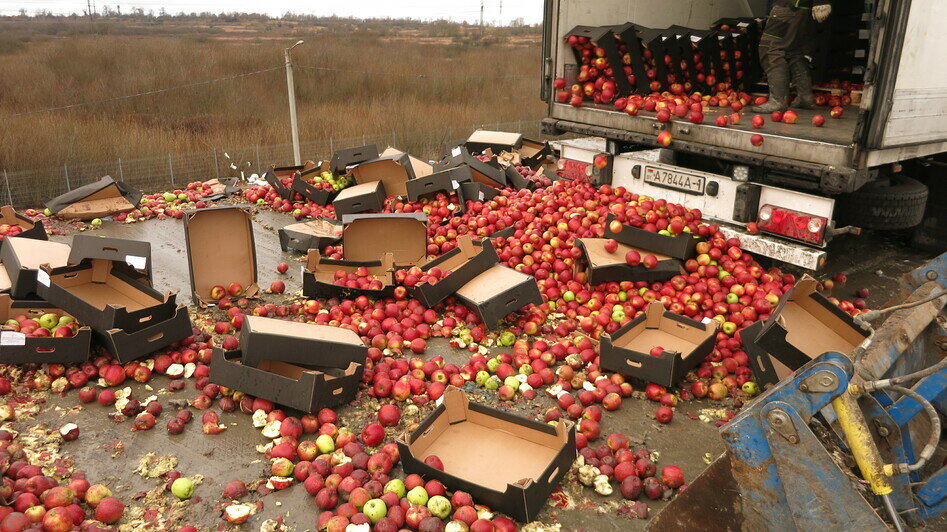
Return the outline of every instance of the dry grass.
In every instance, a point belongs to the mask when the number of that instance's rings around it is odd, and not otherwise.
[[[455,36],[444,38],[442,27],[432,31],[417,27],[391,32],[376,23],[366,30],[354,24],[327,27],[276,24],[217,26],[211,31],[150,33],[139,35],[120,25],[104,35],[84,35],[81,24],[34,31],[20,22],[15,33],[10,31],[0,22],[5,39],[0,45],[0,117],[4,118],[0,134],[0,167],[9,171],[221,148],[287,143],[289,135],[285,72],[281,69],[240,79],[149,96],[13,118],[11,114],[141,92],[241,73],[282,66],[282,48],[302,37],[307,43],[293,51],[296,64],[364,71],[431,75],[427,78],[322,71],[299,68],[295,69],[301,138],[303,142],[394,131],[403,147],[409,149],[423,141],[407,133],[446,127],[468,128],[473,123],[537,120],[543,116],[544,106],[538,99],[540,53],[535,33],[500,39],[506,43],[477,47]],[[507,79],[468,79],[437,77],[448,75],[527,76]],[[461,37],[470,31],[461,27]]]

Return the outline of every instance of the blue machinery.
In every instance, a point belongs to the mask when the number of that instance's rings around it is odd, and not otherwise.
[[[877,530],[912,527],[947,511],[947,469],[943,452],[937,453],[941,419],[947,411],[947,322],[943,308],[947,296],[939,296],[947,285],[947,253],[907,275],[904,282],[907,303],[936,299],[894,312],[876,331],[866,352],[856,354],[857,366],[849,355],[830,352],[819,356],[748,404],[721,432],[728,450],[652,521],[652,530],[675,530],[701,526],[716,530]]]

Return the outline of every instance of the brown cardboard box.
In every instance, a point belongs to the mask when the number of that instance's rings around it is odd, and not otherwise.
[[[548,142],[544,141],[537,141],[524,138],[522,144],[518,151],[520,158],[520,164],[529,167],[534,170],[538,170],[546,161],[548,156],[552,155],[553,152]]]
[[[853,318],[817,291],[817,281],[806,274],[784,295],[768,319],[748,334],[740,333],[748,347],[751,366],[759,384],[763,386],[778,382],[809,361],[827,352],[837,352],[848,355],[868,338],[869,333],[856,324]]]
[[[214,348],[213,358],[209,378],[212,383],[272,401],[278,404],[308,413],[341,405],[354,399],[363,371],[363,365],[352,363],[345,369],[310,369],[288,363],[271,360],[260,360],[256,367],[242,364],[241,350],[226,352],[219,348]]]
[[[310,249],[320,250],[341,240],[343,224],[339,221],[323,217],[319,217],[306,222],[294,223],[279,229],[278,234],[283,251],[295,251],[307,254]]]
[[[667,280],[683,271],[681,262],[669,256],[642,248],[619,243],[617,250],[613,253],[609,253],[605,248],[606,238],[580,238],[575,240],[575,245],[582,250],[583,255],[582,260],[576,262],[576,270],[587,272],[589,283],[594,286],[607,282],[634,281],[642,281],[651,282]],[[643,265],[633,266],[628,265],[625,259],[626,252],[633,249],[637,250],[643,259],[647,254],[653,254],[658,260],[657,266],[652,269],[646,269]]]
[[[0,208],[0,224],[15,226],[19,226],[23,231],[15,237],[24,238],[30,238],[40,240],[48,240],[43,222],[34,222],[25,216],[19,214],[9,205],[5,205]]]
[[[478,154],[488,149],[496,153],[503,151],[511,152],[520,148],[522,144],[523,139],[522,135],[518,133],[481,130],[477,130],[469,136],[464,145],[467,152]]]
[[[354,214],[372,211],[378,212],[383,210],[386,197],[386,192],[382,181],[372,181],[351,186],[344,189],[336,196],[332,203],[336,216],[340,218],[347,214]]]
[[[449,386],[443,396],[443,403],[414,431],[401,437],[398,445],[405,472],[440,481],[448,489],[468,492],[480,503],[522,522],[534,521],[558,483],[564,478],[576,456],[574,424],[568,420],[560,420],[554,426],[471,402],[461,389]],[[438,470],[424,463],[428,456],[437,456],[443,462],[444,470]]]
[[[405,183],[409,180],[430,175],[433,171],[431,165],[389,146],[378,158],[359,164],[349,171],[359,185],[380,180],[384,185],[384,189],[388,195],[407,196],[407,191]]]
[[[287,166],[278,167],[272,166],[265,172],[263,177],[273,188],[282,199],[290,199],[293,193],[292,189],[290,188],[291,184],[287,184],[283,182],[283,178],[291,178],[298,172],[306,171],[316,167],[316,163],[310,160],[301,165]]]
[[[46,207],[54,214],[63,218],[87,220],[131,211],[137,207],[140,201],[142,194],[122,181],[116,182],[109,176],[104,176],[98,181],[72,190],[46,202]]]
[[[477,182],[467,182],[461,184],[460,195],[463,201],[485,202],[490,200],[499,195],[500,191],[496,188]]]
[[[254,316],[247,316],[240,332],[240,346],[243,353],[243,363],[255,367],[265,360],[286,362],[305,367],[348,368],[351,363],[364,364],[368,355],[368,350],[357,333],[345,328]]]
[[[433,307],[460,289],[479,275],[500,262],[490,239],[475,242],[468,234],[458,237],[459,246],[422,266],[422,270],[427,271],[435,267],[451,272],[445,277],[435,284],[424,283],[409,289],[413,297],[429,308]]]
[[[470,168],[472,180],[492,187],[501,188],[507,185],[505,170],[501,168],[494,155],[489,162],[483,162],[473,155],[463,150],[457,155],[443,160],[436,165],[435,170],[440,171],[465,165]]]
[[[64,364],[85,362],[89,357],[92,333],[88,326],[81,325],[73,337],[28,337],[24,334],[4,327],[0,331],[0,363],[7,364],[45,364],[59,363]],[[69,315],[59,309],[53,307],[44,301],[14,301],[9,295],[3,294],[0,297],[0,323],[4,323],[15,316],[24,315],[37,320],[46,313],[56,314],[61,317]]]
[[[350,166],[355,165],[378,158],[379,154],[376,144],[368,145],[338,150],[335,151],[330,161],[330,165],[334,172],[340,175],[347,173]]]
[[[185,211],[184,225],[193,300],[198,305],[213,303],[210,299],[210,291],[215,286],[222,286],[226,289],[232,283],[238,283],[244,290],[244,298],[258,295],[256,255],[251,214],[242,207],[218,207],[205,209]]]
[[[600,361],[603,368],[646,381],[669,387],[674,385],[689,371],[701,363],[713,351],[718,322],[702,323],[666,310],[660,302],[651,302],[643,313],[616,331],[613,335],[603,334],[600,338]],[[662,347],[663,351],[660,357],[651,356],[650,351],[655,347]]]
[[[56,268],[43,267],[37,274],[37,293],[53,306],[63,309],[82,323],[92,327],[94,339],[123,363],[140,358],[193,334],[186,306],[175,304],[174,293],[161,294],[145,282],[127,273],[127,266],[103,259],[83,259],[79,264]]]
[[[314,175],[318,176],[325,172],[331,172],[331,167],[328,162],[320,161],[318,165],[310,169],[294,174],[291,186],[292,191],[299,193],[302,197],[317,204],[325,206],[329,205],[338,193],[335,190],[319,188],[310,182],[310,175]]]
[[[52,267],[66,266],[69,262],[70,252],[70,246],[62,243],[14,237],[0,241],[0,259],[9,279],[9,291],[14,299],[27,299],[35,296],[37,289],[37,272],[41,265],[48,264]]]
[[[356,214],[342,216],[344,227],[342,234],[343,254],[346,261],[371,261],[378,260],[386,253],[392,253],[394,266],[419,266],[427,262],[427,216],[422,213],[396,213],[392,214]]]
[[[495,328],[501,320],[509,314],[531,304],[542,304],[543,300],[535,278],[499,264],[495,264],[456,291],[456,296],[476,313],[487,328]]]
[[[426,176],[413,179],[408,181],[406,185],[408,199],[413,202],[417,201],[422,197],[426,195],[438,192],[443,192],[450,194],[460,188],[461,184],[472,181],[472,175],[468,166],[460,166],[453,168],[439,171]]]
[[[308,253],[307,262],[302,271],[303,283],[303,295],[308,297],[325,298],[347,298],[352,299],[360,295],[365,295],[371,298],[376,299],[391,297],[394,289],[393,272],[394,268],[392,253],[386,253],[381,259],[372,261],[361,261],[339,260],[323,258],[317,249],[311,249]],[[355,272],[359,267],[365,267],[372,276],[382,284],[380,289],[363,289],[339,285],[335,285],[335,273],[340,270],[349,273]]]

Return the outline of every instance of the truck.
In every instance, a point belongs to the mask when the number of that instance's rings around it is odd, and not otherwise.
[[[541,97],[549,106],[542,130],[553,137],[565,134],[581,137],[560,141],[560,173],[584,173],[598,183],[607,183],[701,209],[705,217],[719,223],[725,235],[739,238],[745,250],[814,271],[825,265],[828,242],[842,233],[859,233],[862,228],[884,230],[916,228],[943,231],[944,217],[942,171],[947,168],[938,156],[947,150],[947,72],[938,66],[947,63],[947,48],[940,43],[939,23],[947,19],[947,3],[935,0],[836,2],[832,17],[857,21],[845,48],[827,59],[851,63],[844,71],[858,85],[860,100],[844,108],[843,117],[826,119],[821,128],[811,122],[816,114],[829,115],[829,107],[798,111],[797,124],[774,122],[766,115],[764,128],[754,129],[745,108],[742,122],[721,127],[711,119],[698,124],[681,119],[659,122],[654,112],[640,112],[634,117],[606,103],[574,106],[556,99],[555,80],[565,78],[567,84],[576,83],[577,58],[566,37],[581,30],[610,29],[615,36],[628,27],[661,29],[662,37],[725,39],[737,26],[720,26],[719,20],[750,21],[763,28],[771,2],[764,0],[717,0],[710,2],[678,0],[546,0],[543,27]],[[667,131],[674,140],[665,147],[658,143],[658,134]],[[766,95],[765,85],[747,84],[746,91]],[[755,145],[750,138],[761,133],[763,144]],[[910,173],[925,173],[927,184],[917,179]],[[749,223],[759,224],[760,231],[746,231]]]

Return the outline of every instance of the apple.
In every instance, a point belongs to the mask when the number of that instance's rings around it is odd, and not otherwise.
[[[46,329],[51,329],[56,326],[59,322],[59,315],[52,313],[44,313],[38,320],[40,326]]]
[[[816,127],[821,127],[825,122],[825,117],[822,115],[814,115],[812,119],[812,124]]]
[[[650,350],[649,354],[654,357],[661,357],[664,352],[664,348],[660,346],[655,346]]]
[[[361,511],[368,517],[372,524],[376,523],[387,515],[387,505],[380,499],[376,498],[370,500],[365,503]]]
[[[720,127],[727,127],[729,123],[728,117],[725,115],[718,115],[715,120],[716,125]]]
[[[837,119],[841,118],[844,112],[843,108],[839,106],[834,106],[830,111],[830,116],[833,118]]]
[[[219,300],[227,296],[227,290],[223,286],[217,285],[212,287],[210,291],[210,299],[215,300]]]
[[[417,486],[408,492],[406,496],[409,502],[414,505],[425,506],[428,502],[429,498],[427,492],[423,486]]]
[[[604,244],[604,248],[607,252],[612,253],[616,252],[619,244],[613,239],[607,239]]]
[[[753,128],[758,129],[762,128],[765,124],[765,119],[760,115],[754,115],[751,120],[751,125],[752,123]]]
[[[759,134],[755,134],[751,136],[750,141],[753,146],[758,146],[762,145],[764,141],[764,137]]]
[[[322,454],[330,454],[335,451],[335,442],[333,438],[328,434],[320,434],[316,439],[316,444]]]
[[[446,497],[439,495],[435,495],[428,500],[427,505],[428,510],[430,511],[432,515],[440,519],[444,519],[448,517],[452,509],[450,501]]]
[[[658,144],[665,147],[670,145],[673,139],[671,133],[667,131],[663,131],[657,135],[657,141]]]
[[[795,124],[798,119],[798,115],[795,111],[791,110],[787,110],[782,117],[782,122],[790,124]]]
[[[228,286],[227,293],[232,297],[239,297],[243,295],[244,289],[239,283],[233,282]]]
[[[770,117],[773,122],[779,122],[783,121],[784,117],[784,114],[780,111],[777,110],[772,112]]]
[[[638,266],[641,262],[641,257],[640,253],[636,250],[629,250],[625,256],[625,260],[628,265],[633,266]]]

